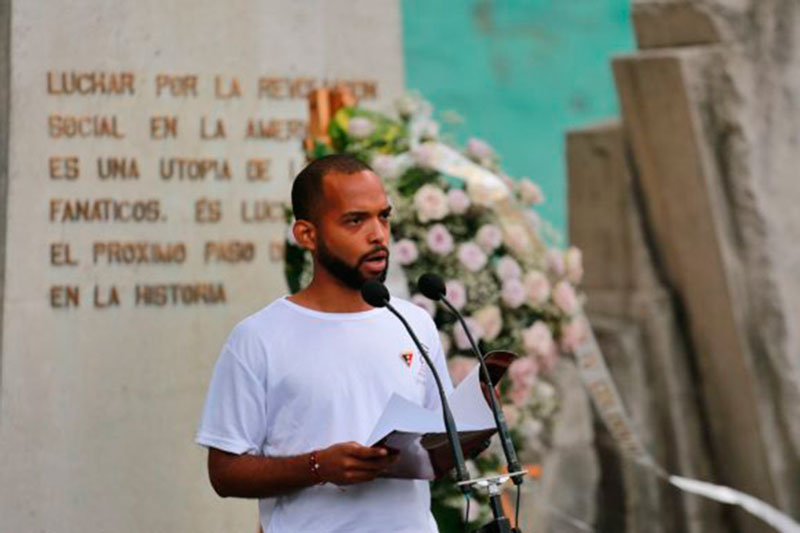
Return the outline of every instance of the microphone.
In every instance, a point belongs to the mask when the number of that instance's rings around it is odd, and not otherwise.
[[[425,273],[419,279],[417,285],[420,292],[426,297],[435,301],[441,301],[456,316],[464,330],[470,343],[473,352],[478,358],[484,380],[489,388],[490,407],[493,413],[508,467],[508,471],[514,484],[519,485],[523,482],[522,474],[512,475],[522,471],[510,434],[504,414],[497,401],[493,383],[482,353],[473,338],[461,314],[446,298],[446,287],[442,277],[432,273]]]
[[[470,480],[466,467],[463,454],[454,419],[445,395],[440,376],[425,349],[404,317],[390,304],[390,293],[383,283],[376,280],[371,280],[364,283],[361,290],[363,300],[374,307],[385,307],[397,317],[402,323],[414,342],[433,375],[437,386],[442,406],[444,423],[451,450],[455,463],[459,485],[463,494],[469,494],[470,489],[467,483],[461,483]]]

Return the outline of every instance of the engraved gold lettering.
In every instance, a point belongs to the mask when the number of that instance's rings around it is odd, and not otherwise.
[[[218,223],[222,217],[222,210],[221,201],[216,199],[200,198],[195,203],[195,221],[199,223]]]
[[[63,242],[59,242],[50,244],[50,261],[52,266],[76,266],[78,262],[71,257],[71,253],[70,244]]]
[[[248,181],[271,181],[271,176],[269,172],[271,160],[267,159],[252,158],[246,161],[246,175]]]
[[[81,116],[50,114],[48,117],[48,133],[51,138],[110,138],[122,139],[126,136],[119,127],[116,116],[93,115],[91,116]]]
[[[49,175],[51,179],[63,179],[72,181],[79,177],[79,159],[75,156],[71,156],[61,157],[55,156],[49,158]]]
[[[135,90],[134,85],[134,74],[130,72],[64,72],[47,71],[47,93],[51,95],[133,95]]]
[[[68,308],[79,307],[80,295],[79,286],[56,285],[51,287],[49,293],[50,306],[53,308]]]
[[[150,118],[150,138],[160,140],[171,138],[176,138],[178,130],[178,116],[154,116]]]
[[[155,76],[155,84],[156,96],[161,96],[165,94],[172,97],[197,97],[197,83],[198,79],[197,75],[176,75],[160,73]]]
[[[97,168],[98,178],[102,180],[120,179],[124,180],[129,179],[139,179],[140,175],[136,158],[116,157],[108,157],[104,158],[97,158]]]

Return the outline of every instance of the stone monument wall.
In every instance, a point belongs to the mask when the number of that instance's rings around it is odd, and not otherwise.
[[[800,6],[791,0],[661,1],[635,1],[633,15],[640,52],[616,59],[613,65],[622,111],[620,150],[627,155],[633,179],[628,189],[637,191],[639,224],[647,238],[660,284],[668,293],[667,306],[653,317],[675,321],[678,343],[667,338],[636,350],[644,364],[670,360],[686,368],[651,374],[651,386],[628,399],[633,406],[657,401],[658,408],[641,420],[643,428],[662,425],[667,412],[682,413],[670,424],[690,432],[676,441],[663,435],[650,443],[674,458],[690,458],[697,476],[730,485],[765,500],[797,518],[800,514],[800,438],[800,336],[796,328],[800,321],[800,255],[795,244],[800,237],[800,184],[794,175],[800,163],[798,103],[800,99]],[[583,230],[603,206],[616,210],[620,205],[603,201],[592,207],[579,203],[573,204],[574,240],[587,246],[587,271],[626,269],[631,262],[627,255],[611,255]],[[602,299],[598,286],[589,288],[590,303],[601,316],[636,310],[628,299],[637,293],[632,286],[624,289],[620,299]],[[767,527],[739,511],[710,509],[723,526],[745,531],[769,531]],[[604,180],[607,171],[580,167],[585,162],[571,159],[571,186],[584,187],[578,175],[594,171]],[[612,251],[619,249],[619,219],[600,225]],[[622,372],[617,373],[623,391],[635,384]],[[641,491],[644,481],[624,484],[627,491]],[[667,394],[670,383],[684,391],[678,396]]]
[[[7,47],[0,66],[0,101],[5,103],[0,137],[4,200],[1,220],[5,225],[0,420],[0,531],[126,532],[254,531],[258,523],[255,503],[217,499],[207,482],[204,450],[192,443],[212,365],[229,330],[239,320],[285,292],[281,244],[286,230],[282,202],[287,199],[290,181],[303,164],[300,147],[307,128],[307,93],[315,87],[345,83],[368,105],[386,105],[403,90],[398,3],[351,0],[299,2],[218,1],[42,2],[1,2]]]

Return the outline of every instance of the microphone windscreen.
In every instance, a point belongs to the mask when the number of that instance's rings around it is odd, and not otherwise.
[[[375,280],[371,280],[364,283],[361,289],[361,293],[363,300],[373,307],[385,307],[390,298],[389,292],[383,283]]]
[[[426,297],[437,302],[446,295],[446,288],[443,279],[438,275],[431,273],[426,273],[421,276],[418,281],[418,290]]]

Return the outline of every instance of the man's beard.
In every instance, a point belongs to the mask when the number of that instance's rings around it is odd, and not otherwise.
[[[383,283],[386,279],[389,263],[389,251],[387,247],[383,246],[378,246],[360,257],[355,266],[350,265],[330,251],[325,245],[322,239],[319,240],[317,251],[317,261],[332,275],[347,286],[355,290],[360,290],[365,282],[371,280],[377,280]],[[377,275],[373,277],[366,277],[362,275],[359,269],[368,258],[376,253],[382,251],[386,252],[386,267]]]

